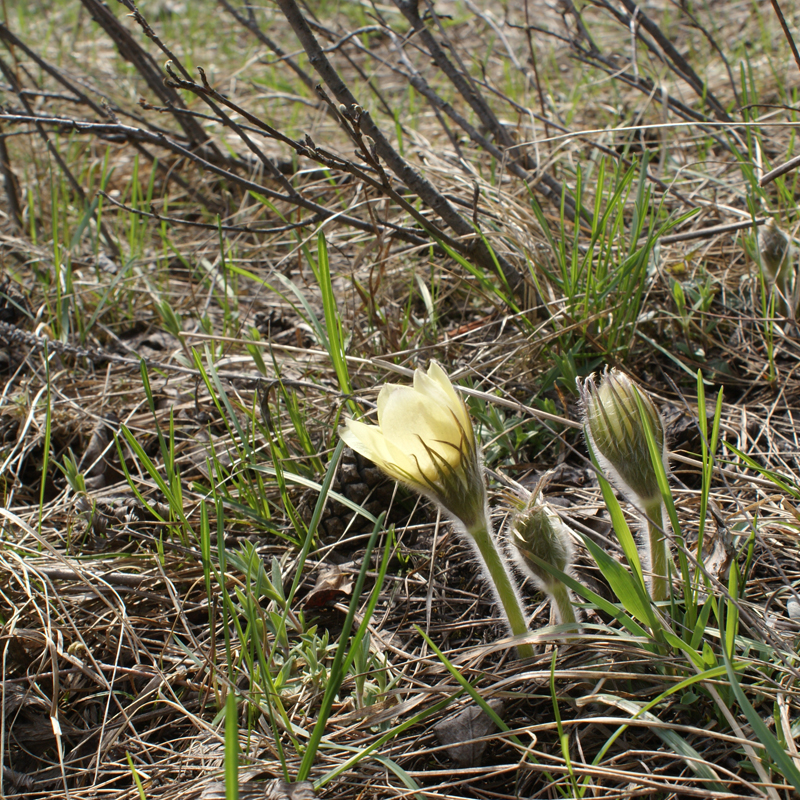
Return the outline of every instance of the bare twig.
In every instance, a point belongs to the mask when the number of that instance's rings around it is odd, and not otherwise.
[[[620,0],[631,15],[625,20],[626,27],[631,25],[634,13],[641,26],[653,37],[659,48],[654,47],[645,36],[638,35],[654,54],[660,57],[664,54],[666,62],[674,72],[680,76],[707,105],[711,108],[718,119],[724,122],[732,122],[724,108],[668,38],[662,32],[658,26],[643,10],[634,0]],[[610,9],[610,4],[604,1],[598,4]]]
[[[13,171],[6,143],[6,137],[3,133],[2,127],[0,127],[0,171],[3,177],[3,183],[11,219],[20,230],[23,226],[23,221],[21,208],[18,191],[18,181]]]
[[[100,0],[80,0],[92,17],[106,32],[118,48],[120,55],[134,66],[146,82],[151,91],[166,105],[181,109],[185,108],[182,99],[171,88],[164,85],[160,69],[151,55],[144,50],[106,5]],[[213,160],[222,162],[226,161],[215,144],[211,142],[202,127],[190,117],[176,114],[175,119],[186,135],[192,148],[209,151],[203,155]]]
[[[418,39],[435,63],[448,78],[476,114],[486,130],[491,131],[505,154],[501,161],[518,161],[525,172],[537,171],[537,165],[531,162],[531,158],[513,139],[507,128],[501,124],[492,110],[475,86],[474,82],[463,66],[459,69],[451,62],[436,39],[428,29],[419,14],[418,4],[420,0],[394,0],[397,6],[412,26]],[[579,213],[574,200],[557,181],[547,174],[539,175],[535,188],[553,202],[560,203],[563,196],[568,215],[574,219]],[[450,45],[449,50],[457,58],[457,50]],[[435,19],[435,12],[429,6],[429,12]]]
[[[785,174],[800,165],[800,156],[796,156],[786,162],[763,175],[759,181],[759,185],[763,187],[777,178]]]
[[[502,257],[491,253],[482,239],[476,236],[471,224],[461,216],[435,187],[407,163],[392,146],[378,126],[374,123],[368,111],[361,108],[348,88],[341,79],[321,49],[308,24],[294,0],[277,0],[279,6],[307,53],[311,62],[335,97],[345,108],[348,113],[358,113],[360,130],[375,142],[375,150],[377,157],[385,161],[394,174],[419,197],[429,207],[439,215],[457,236],[465,239],[463,247],[468,256],[474,259],[485,270],[494,271],[498,264],[504,279],[513,291],[521,287],[524,279],[520,272]]]
[[[759,218],[754,221],[750,220],[734,223],[725,224],[706,228],[701,228],[696,230],[662,236],[659,240],[661,244],[667,244],[696,239],[701,238],[709,238],[723,233],[727,233],[762,225],[767,222],[767,218]]]
[[[38,125],[50,125],[63,130],[73,130],[101,136],[116,135],[124,138],[133,137],[165,148],[192,161],[206,171],[216,174],[249,191],[254,191],[275,200],[285,201],[319,214],[324,219],[336,219],[354,228],[374,233],[375,229],[373,224],[348,215],[333,211],[298,194],[294,194],[291,198],[272,189],[237,175],[205,160],[200,156],[162,134],[156,134],[119,123],[90,123],[69,118],[51,117],[41,117],[34,115],[0,114],[0,121],[32,123]],[[426,241],[408,230],[387,223],[387,233],[414,244],[426,243]],[[348,163],[332,156],[330,160],[321,162],[343,169],[348,169]],[[302,154],[306,155],[306,146],[296,142],[297,148]]]
[[[791,50],[797,66],[800,70],[800,55],[793,37],[789,29],[779,4],[778,0],[771,0],[772,5],[780,24]]]
[[[85,209],[90,208],[84,191],[59,151],[52,143],[42,124],[35,119],[29,99],[19,93],[21,87],[14,72],[2,58],[0,58],[0,68],[6,79],[14,88],[21,102],[27,111],[45,145],[67,180],[72,190],[81,202]],[[119,258],[119,249],[113,237],[107,229],[104,223],[100,222],[98,227],[113,257]],[[96,210],[91,214],[96,217]]]
[[[265,233],[274,234],[316,225],[323,219],[320,215],[316,215],[306,220],[281,226],[269,227],[238,226],[234,225],[205,223],[177,218],[158,214],[152,207],[150,212],[135,208],[118,201],[103,191],[98,192],[102,197],[115,206],[129,213],[135,214],[143,218],[153,219],[159,222],[165,222],[172,225],[179,225],[213,231],[221,230],[227,233],[243,233],[252,234]]]

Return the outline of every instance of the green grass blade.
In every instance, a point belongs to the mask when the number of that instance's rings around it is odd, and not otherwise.
[[[800,486],[790,477],[768,469],[762,466],[751,457],[741,451],[729,442],[725,440],[723,445],[741,459],[748,466],[754,470],[763,477],[769,480],[796,500],[800,500]]]
[[[748,700],[740,685],[733,666],[727,653],[723,650],[722,655],[731,688],[738,703],[748,720],[756,737],[765,747],[767,751],[784,778],[789,781],[799,795],[800,793],[800,772],[794,762],[774,735],[767,727],[759,714]]]
[[[443,652],[430,638],[419,625],[414,625],[415,629],[423,638],[449,672],[453,676],[463,689],[503,733],[510,733],[510,728],[472,685],[452,663]],[[507,738],[522,749],[525,749],[520,739],[515,735],[511,734]],[[544,771],[544,775],[551,784],[556,785],[559,791],[563,794],[563,790],[549,773]],[[534,761],[534,757],[528,756]]]
[[[322,228],[318,234],[318,262],[315,271],[322,295],[324,312],[327,334],[328,350],[341,391],[346,395],[351,395],[352,391],[348,368],[345,356],[343,331],[342,324],[332,284],[327,243]]]
[[[662,632],[662,627],[654,613],[648,597],[633,574],[596,544],[587,535],[582,535],[583,540],[602,573],[626,610],[640,622],[649,626],[654,636],[658,639]]]
[[[556,666],[558,655],[558,647],[554,647],[551,659],[549,684],[554,716],[557,727],[557,733],[562,754],[570,779],[574,794],[579,796],[580,792],[572,764],[569,746],[569,735],[565,730],[562,722],[555,682]]]
[[[419,625],[414,625],[415,629],[423,638],[449,672],[482,710],[495,724],[500,730],[507,733],[511,730],[493,708],[483,698],[480,694],[452,663],[443,652],[435,644]],[[520,739],[512,734],[509,739],[522,748],[524,747]]]
[[[239,759],[238,714],[236,699],[233,689],[229,688],[226,704],[225,719],[225,749],[224,764],[226,800],[239,800],[239,779],[238,775]]]
[[[138,772],[135,767],[130,753],[126,750],[125,754],[137,791],[140,800],[146,800],[146,796],[141,779]]]
[[[442,700],[404,721],[385,733],[369,745],[358,751],[350,758],[327,773],[314,784],[314,789],[318,790],[337,777],[347,772],[365,758],[369,756],[385,744],[401,734],[406,730],[420,724],[437,712],[443,710],[462,695],[464,691],[460,690],[453,695]],[[330,746],[345,749],[355,749],[343,747],[339,745]]]
[[[331,490],[327,495],[374,524],[377,522],[377,518],[360,505],[340,494]],[[317,491],[321,491],[321,485],[315,481],[300,475],[283,470],[282,473],[283,478],[287,483],[291,483]],[[277,474],[274,467],[260,466],[254,466],[250,469],[275,477]]]
[[[686,550],[685,542],[682,532],[680,521],[678,517],[664,464],[662,449],[657,442],[645,411],[641,396],[636,390],[636,400],[641,424],[644,431],[651,461],[656,477],[662,500],[668,514],[673,533],[677,541],[677,549],[683,587],[683,596],[687,618],[687,625],[693,629],[697,612],[695,598]],[[667,558],[670,563],[672,558]],[[659,526],[662,521],[658,520]],[[667,547],[668,551],[672,548]]]
[[[528,557],[535,561],[539,566],[565,584],[574,592],[621,623],[632,635],[646,640],[650,639],[650,635],[646,629],[641,627],[635,620],[619,608],[583,585],[570,576],[558,570],[547,562],[541,559],[533,553],[529,553]]]
[[[613,527],[624,553],[626,559],[636,575],[644,593],[646,593],[644,577],[637,546],[612,487],[604,475],[596,459],[591,447],[589,436],[583,435],[586,443],[592,463],[595,468],[596,474]]]

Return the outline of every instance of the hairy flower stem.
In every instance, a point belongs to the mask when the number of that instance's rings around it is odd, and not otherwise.
[[[569,590],[564,584],[559,581],[549,585],[547,591],[555,608],[557,621],[561,624],[571,623],[573,624],[577,622],[573,606],[569,594]]]
[[[475,526],[467,531],[479,553],[501,605],[512,633],[516,636],[524,636],[529,633],[523,608],[507,563],[500,553],[495,540],[491,534],[487,525],[483,523]],[[534,654],[532,644],[521,644],[516,646],[520,658],[532,658]]]
[[[654,602],[660,602],[666,600],[668,595],[668,564],[669,552],[667,539],[663,530],[663,502],[660,497],[645,504],[644,509],[646,519],[650,561],[651,579],[651,596]]]

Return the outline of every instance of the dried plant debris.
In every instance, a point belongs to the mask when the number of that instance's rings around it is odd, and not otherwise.
[[[315,585],[304,601],[304,609],[307,611],[347,600],[352,592],[353,586],[353,581],[351,576],[344,572],[336,565],[330,565],[319,572]]]
[[[486,737],[497,731],[497,722],[482,708],[476,705],[467,707],[454,716],[446,718],[435,725],[433,731],[440,745],[444,746],[448,756],[459,768],[472,768],[480,766],[489,741]],[[502,716],[504,709],[504,703],[496,698],[487,702],[496,715]]]
[[[281,779],[276,779],[266,782],[247,781],[239,784],[239,797],[243,800],[315,800],[316,796],[311,783],[306,781],[290,784]],[[200,800],[224,800],[229,796],[226,792],[226,788],[224,782],[216,782],[208,785],[200,795]]]
[[[349,4],[54,1],[16,4],[0,25],[0,602],[2,792],[7,797],[184,799],[225,795],[225,702],[236,697],[241,798],[320,798],[621,796],[772,798],[796,794],[800,553],[798,196],[793,86],[798,82],[786,3],[504,3],[502,13],[488,2]],[[577,383],[607,366],[641,387],[663,419],[670,507],[645,524],[635,501],[603,485],[583,442]],[[539,485],[569,558],[542,559],[539,547],[526,548],[541,580],[519,590],[527,657],[520,660],[470,545],[428,496],[454,484],[459,427],[474,431],[471,467],[487,494],[467,509],[457,490],[447,501],[494,529],[502,562],[520,505]],[[407,388],[435,360],[455,386],[439,436],[410,438],[430,408],[395,426],[405,470],[395,482],[337,437],[346,419],[372,426],[386,409],[386,383]],[[566,645],[551,626],[549,596],[560,580],[580,626]],[[490,702],[511,730],[505,734],[463,693],[466,682]],[[652,567],[641,535],[667,557],[654,603]],[[664,501],[660,471],[647,496]]]

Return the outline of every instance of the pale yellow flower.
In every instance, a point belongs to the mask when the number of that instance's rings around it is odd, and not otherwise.
[[[434,361],[426,372],[418,368],[414,374],[413,387],[388,384],[381,389],[378,399],[378,426],[349,419],[339,433],[347,445],[372,461],[389,475],[443,505],[447,511],[462,521],[468,530],[478,522],[483,522],[486,496],[479,455],[470,418],[464,402],[456,392],[444,370]]]
[[[439,365],[432,361],[427,371],[415,370],[412,387],[389,384],[381,389],[378,399],[378,426],[349,419],[339,433],[346,444],[373,462],[387,474],[437,503],[453,518],[460,533],[464,534],[480,563],[494,595],[504,612],[509,629],[516,636],[524,636],[528,631],[521,599],[510,568],[492,532],[480,453],[466,406]],[[521,657],[533,657],[531,644],[522,642],[516,646]]]

